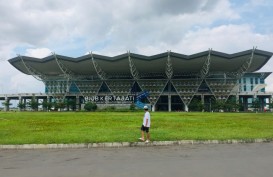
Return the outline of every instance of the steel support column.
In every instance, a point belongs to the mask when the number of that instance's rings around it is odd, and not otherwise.
[[[247,71],[250,67],[252,63],[254,56],[255,51],[257,47],[253,47],[251,54],[251,55],[247,61],[241,66],[235,74],[236,74],[236,78],[239,79],[241,79],[243,76]]]
[[[18,97],[19,103],[23,104],[22,103],[22,96],[20,96]],[[19,111],[23,111],[22,110],[19,106]]]
[[[205,103],[204,98],[204,94],[202,94],[201,97],[201,102],[204,106]]]
[[[47,90],[50,90],[46,83],[46,81],[49,79],[46,77],[47,76],[39,72],[30,66],[25,63],[22,56],[18,55],[20,57],[21,61],[26,69],[27,69],[28,73],[29,74],[31,75],[36,79],[43,82],[45,86],[46,89],[47,87]]]
[[[98,76],[101,80],[106,80],[107,76],[107,75],[99,66],[93,57],[93,55],[91,51],[90,53],[91,59],[94,67]]]
[[[206,61],[204,63],[200,72],[200,75],[202,80],[208,75],[210,68],[211,58],[211,54],[212,48],[210,48],[208,52],[208,55]]]
[[[5,100],[5,104],[4,111],[9,111],[9,108],[10,100],[6,95]]]
[[[172,111],[171,108],[171,96],[172,95],[168,94],[168,111],[171,112]]]
[[[76,97],[76,110],[80,110],[80,98],[78,94]]]
[[[128,57],[130,70],[132,77],[136,80],[140,79],[139,78],[139,72],[138,72],[134,63],[130,56],[130,51],[126,52],[128,53]]]
[[[184,106],[185,112],[188,112],[188,105],[185,104]]]
[[[18,55],[20,58],[25,68],[27,69],[28,73],[29,74],[31,75],[36,79],[43,82],[45,85],[45,80],[47,80],[46,76],[38,72],[33,68],[27,65],[24,61],[21,55]]]
[[[75,74],[74,74],[66,67],[61,63],[63,62],[60,62],[55,53],[52,53],[52,54],[55,58],[55,60],[58,66],[64,75],[64,76],[66,79],[66,87],[65,94],[63,99],[64,99],[66,95],[69,91],[69,90],[71,83],[69,85],[69,81],[72,80],[73,80]]]
[[[173,75],[173,70],[171,61],[170,52],[172,51],[168,51],[168,55],[166,65],[165,73],[168,79],[171,79]]]

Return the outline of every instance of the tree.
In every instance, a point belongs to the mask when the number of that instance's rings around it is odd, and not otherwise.
[[[53,105],[55,105],[55,109],[59,109],[62,110],[66,107],[66,103],[62,101],[63,102],[58,102]]]
[[[53,103],[45,101],[42,103],[43,108],[47,110],[47,111],[51,109],[53,107]]]
[[[66,103],[67,110],[71,110],[69,109],[75,110],[76,108],[76,100],[68,100],[64,103]]]
[[[273,107],[273,99],[271,99],[269,105],[270,111]]]
[[[260,100],[257,98],[255,98],[252,103],[252,109],[253,107],[256,112],[259,110],[260,106]]]
[[[239,109],[240,107],[240,105],[236,102],[236,98],[235,97],[231,97],[231,98],[227,100],[224,106],[225,106],[225,110],[228,111],[235,111]]]
[[[95,111],[97,109],[97,105],[95,103],[89,102],[85,104],[84,109],[87,111]]]
[[[35,97],[31,97],[33,98],[27,103],[28,107],[29,107],[33,110],[37,111],[38,110],[38,106],[40,105],[38,102]]]
[[[219,110],[224,110],[225,106],[225,102],[222,100],[217,100],[212,102],[213,104],[212,105],[212,109],[214,110],[221,111]]]
[[[26,106],[26,104],[21,101],[20,101],[17,106],[20,110],[25,110]]]
[[[137,108],[136,107],[135,103],[131,103],[133,104],[130,104],[130,106],[129,110],[133,111]]]
[[[190,111],[202,111],[204,109],[204,105],[202,104],[201,100],[195,98],[190,102],[189,106],[188,106]]]
[[[13,105],[11,103],[4,101],[6,102],[2,102],[3,107],[4,106],[8,106]]]
[[[3,104],[2,105],[6,107],[8,111],[8,107],[13,104],[9,103],[11,102],[6,101],[1,103]]]

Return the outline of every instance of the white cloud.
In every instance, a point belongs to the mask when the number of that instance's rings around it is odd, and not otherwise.
[[[44,86],[42,82],[37,80],[33,77],[29,75],[24,74],[15,69],[12,65],[9,64],[7,60],[4,60],[0,62],[1,66],[0,67],[0,94],[7,93],[24,93],[33,92],[33,93],[40,92],[44,92]],[[47,56],[50,55],[50,50],[46,48],[40,48],[36,49],[27,49],[25,54],[24,55],[33,57],[42,58]]]
[[[267,50],[273,49],[265,44],[266,43],[273,40],[273,36],[269,35],[262,35],[254,32],[251,26],[244,24],[242,25],[225,25],[219,26],[212,28],[205,28],[195,31],[190,31],[186,36],[181,42],[182,42],[181,46],[186,46],[186,49],[192,52],[196,52],[200,51],[207,50],[209,46],[215,50],[221,51],[227,53],[235,53],[244,50],[252,49],[254,46],[258,46],[260,49]]]
[[[6,61],[2,62],[0,62],[1,66],[0,75],[0,94],[11,93],[23,93],[34,92],[32,93],[40,92],[44,92],[44,88],[43,83],[33,78],[32,76],[26,75],[22,73],[17,70]]]
[[[27,48],[26,53],[25,55],[27,56],[39,58],[43,58],[52,54],[51,50],[47,48],[38,48],[36,49],[28,49]]]
[[[19,73],[20,74],[13,75],[10,80],[10,90],[12,90],[14,94],[15,93],[33,93],[42,92],[42,91],[44,88],[43,83],[40,81],[35,80],[32,76]]]

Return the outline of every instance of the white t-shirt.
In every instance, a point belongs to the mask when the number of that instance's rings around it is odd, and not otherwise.
[[[145,127],[146,123],[147,118],[148,120],[147,128],[148,127],[150,127],[150,114],[147,110],[147,112],[145,112],[143,120],[143,124]]]

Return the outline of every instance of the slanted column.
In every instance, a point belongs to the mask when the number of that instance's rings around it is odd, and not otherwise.
[[[273,92],[269,97],[269,103],[273,103]],[[270,108],[269,106],[270,110],[271,112],[272,110],[271,106]]]
[[[204,100],[204,95],[202,93],[201,98],[201,102],[204,106],[205,101]]]
[[[40,98],[36,97],[36,102],[39,104],[39,99]],[[39,105],[37,107],[37,111],[39,111]]]
[[[51,105],[52,101],[51,97],[47,95],[46,101],[48,102],[46,103],[50,103]],[[51,111],[48,109],[47,107],[47,111]]]
[[[151,105],[152,109],[152,112],[155,112],[155,104]]]
[[[204,94],[201,94],[201,104],[204,106],[205,105]],[[204,108],[203,106],[202,112],[204,112]]]
[[[48,99],[46,98],[41,99],[43,100],[43,104],[44,105],[44,103],[47,103],[48,104]],[[43,107],[43,111],[48,111],[47,108],[47,104],[46,106],[43,106]]]
[[[47,95],[46,101],[49,103],[51,103],[51,101],[50,96]]]
[[[171,95],[168,95],[168,111],[171,112]]]
[[[247,111],[248,109],[248,98],[247,97],[243,97],[243,98],[244,111]]]
[[[78,94],[76,97],[76,110],[80,110],[80,98]]]
[[[259,97],[260,105],[260,109],[261,107],[262,111],[265,111],[266,101],[264,97]]]
[[[10,100],[6,95],[5,100],[4,111],[9,111],[9,108]]]
[[[239,103],[239,95],[237,93],[236,98],[236,103]]]
[[[240,101],[239,96],[240,95],[236,94],[236,102],[239,106]],[[239,112],[239,109],[236,109],[237,112]]]
[[[23,103],[22,100],[22,96],[19,96],[19,103],[23,104],[21,103]],[[19,111],[23,111],[22,110],[19,106]]]
[[[26,109],[26,98],[23,98],[23,103],[25,106]]]
[[[184,109],[185,107],[185,112],[188,112],[188,105],[185,104]]]

